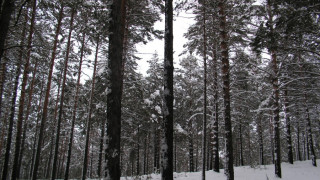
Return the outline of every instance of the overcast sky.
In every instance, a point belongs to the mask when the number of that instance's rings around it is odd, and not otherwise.
[[[193,24],[194,23],[193,16],[195,16],[190,13],[181,12],[180,11],[179,16],[174,15],[173,29],[174,33],[173,38],[174,54],[174,58],[175,68],[179,63],[179,59],[183,58],[178,56],[183,50],[183,46],[187,41],[183,36],[183,34],[187,32],[189,26]],[[163,60],[164,54],[164,43],[163,39],[161,40],[156,39],[144,45],[143,43],[136,45],[138,53],[135,55],[143,59],[138,61],[138,71],[145,75],[148,68],[148,65],[147,61],[150,60],[154,53],[157,52],[159,56],[160,60]],[[164,30],[165,25],[164,24],[164,15],[163,14],[162,19],[161,23],[159,20],[155,25],[155,28],[159,30]]]

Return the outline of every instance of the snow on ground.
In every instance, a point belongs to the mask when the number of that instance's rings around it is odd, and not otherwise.
[[[281,180],[316,180],[320,180],[320,167],[313,167],[310,161],[304,161],[300,162],[296,162],[292,165],[287,163],[282,163],[282,176]],[[279,180],[281,179],[275,177],[274,172],[274,165],[267,165],[263,166],[258,166],[254,168],[247,166],[239,167],[235,167],[235,180]],[[201,172],[189,173],[174,173],[174,179],[179,180],[201,180]],[[206,179],[223,180],[227,179],[224,174],[224,170],[220,170],[220,173],[216,173],[212,171],[206,171]],[[161,178],[159,174],[152,174],[152,175],[137,177],[131,178],[133,177],[122,177],[121,180],[146,180],[150,179],[155,180],[160,180]],[[319,165],[320,161],[318,159],[317,164]]]

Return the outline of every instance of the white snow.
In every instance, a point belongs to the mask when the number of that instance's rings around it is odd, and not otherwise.
[[[281,180],[320,180],[320,167],[313,167],[311,160],[307,160],[309,161],[296,162],[292,165],[287,163],[282,163],[282,176]],[[263,166],[258,166],[254,168],[247,166],[239,167],[235,167],[234,176],[236,180],[267,180],[265,179],[274,180],[279,180],[280,178],[275,177],[274,170],[274,165],[267,165]],[[179,180],[197,180],[201,179],[201,172],[189,173],[184,172],[180,173],[174,173],[174,179]],[[212,171],[206,171],[206,179],[222,180],[226,179],[225,173],[224,175],[224,170],[220,170],[220,173],[217,173]],[[145,175],[138,179],[144,180],[148,179],[159,180],[161,179],[160,174],[153,174],[149,175]],[[130,180],[135,179],[128,177],[122,177],[121,180],[126,180],[124,179]],[[320,160],[318,160],[316,164],[320,164]]]

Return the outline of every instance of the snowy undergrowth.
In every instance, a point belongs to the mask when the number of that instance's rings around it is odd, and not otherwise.
[[[282,176],[281,180],[319,180],[320,178],[320,167],[313,167],[311,160],[308,161],[296,162],[292,165],[287,163],[282,163]],[[279,180],[281,179],[275,177],[274,170],[274,165],[267,165],[263,166],[258,166],[254,168],[247,166],[239,167],[235,167],[235,180]],[[201,180],[201,172],[188,173],[182,172],[184,173],[174,173],[174,179],[181,180]],[[220,170],[220,173],[216,173],[212,171],[206,171],[206,179],[225,180],[226,176],[224,174],[224,170]],[[121,180],[145,180],[149,179],[156,180],[160,180],[161,178],[159,174],[151,174],[151,175],[132,178],[130,177],[122,177]],[[320,162],[318,159],[317,164],[319,164]]]

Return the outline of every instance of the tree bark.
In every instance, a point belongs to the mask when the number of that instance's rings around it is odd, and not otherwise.
[[[308,141],[309,149],[311,154],[312,164],[313,166],[317,167],[316,159],[316,155],[314,149],[313,140],[311,126],[311,122],[309,113],[309,109],[306,104],[306,117],[307,133]],[[305,94],[305,98],[306,100],[306,96]]]
[[[203,93],[204,97],[203,102],[203,122],[202,143],[202,180],[205,180],[206,178],[205,174],[206,168],[206,149],[207,131],[207,60],[206,37],[206,12],[205,10],[206,6],[205,1],[202,1],[203,15],[203,52],[204,70],[204,77],[203,81],[204,85],[203,87],[204,89]]]
[[[227,179],[230,180],[234,180],[233,155],[232,130],[231,118],[230,97],[230,90],[229,71],[228,38],[226,17],[225,10],[226,12],[225,6],[225,2],[224,0],[220,0],[218,4],[219,10],[220,27],[219,25],[220,32],[220,36],[221,40],[220,44],[222,63],[222,72],[223,88],[224,110],[225,131],[226,141],[226,161],[225,174],[227,175]]]
[[[97,65],[98,56],[99,48],[99,42],[100,44],[99,37],[97,38],[96,47],[95,57],[93,73],[92,78],[92,85],[90,94],[89,107],[88,117],[86,125],[86,137],[85,148],[83,165],[82,176],[82,180],[85,180],[87,173],[87,167],[89,151],[90,130],[91,128],[91,118],[93,107],[93,102],[95,86],[95,81]]]
[[[163,123],[162,130],[161,157],[162,157],[161,162],[161,178],[164,180],[173,180],[173,102],[174,98],[173,93],[173,73],[174,69],[173,64],[173,11],[172,0],[165,0],[165,37],[164,42],[165,40],[164,61],[164,70],[163,79],[164,85],[163,108]]]
[[[262,124],[261,117],[258,117],[258,127],[257,131],[258,130],[259,146],[259,163],[260,165],[264,165],[265,164],[264,161],[264,153],[263,138],[263,129]]]
[[[125,27],[126,4],[126,0],[120,0],[118,1],[113,1],[111,6],[109,30],[109,52],[108,57],[109,81],[109,92],[107,96],[107,138],[106,161],[106,168],[105,175],[106,179],[115,180],[119,180],[121,175],[120,162],[120,157],[121,123],[121,106],[122,90],[123,78],[122,74],[123,48],[124,31]]]
[[[8,31],[10,23],[12,13],[14,9],[14,4],[15,0],[5,0],[3,3],[0,20],[0,25],[1,23],[0,30],[0,65],[2,61],[2,57],[4,52],[4,47],[7,36]]]
[[[272,6],[273,8],[272,0],[267,0],[268,21],[270,30],[270,37],[271,43],[273,43],[269,49],[271,56],[272,73],[273,75],[272,79],[273,95],[274,100],[273,105],[273,112],[274,132],[274,141],[275,161],[275,175],[280,178],[282,177],[281,168],[281,160],[280,139],[280,127],[279,106],[279,94],[278,73],[277,56],[276,51],[277,47],[276,46],[276,41],[274,36],[274,32],[273,25],[274,25],[273,21]]]
[[[36,0],[33,1],[33,6],[31,22],[28,39],[27,50],[27,57],[26,62],[24,66],[23,80],[22,81],[21,88],[21,92],[19,102],[19,107],[17,123],[17,130],[16,135],[15,150],[14,161],[12,170],[12,174],[11,178],[12,180],[16,180],[19,175],[20,174],[18,165],[19,163],[19,156],[21,144],[22,126],[24,110],[25,99],[26,91],[26,87],[28,79],[30,61],[31,51],[32,40],[33,36],[35,20],[36,10],[36,4],[37,4]]]
[[[58,41],[58,37],[60,32],[62,17],[63,19],[63,4],[62,2],[60,9],[58,20],[57,28],[56,30],[53,48],[50,64],[49,72],[48,77],[47,83],[47,87],[44,101],[42,115],[40,125],[39,137],[37,145],[35,160],[32,176],[31,180],[35,180],[37,179],[39,163],[40,163],[40,157],[42,144],[43,140],[43,136],[45,128],[45,124],[47,119],[48,108],[49,100],[51,85],[52,76],[57,47]]]
[[[219,172],[219,139],[218,135],[219,128],[218,119],[219,115],[218,113],[219,109],[218,104],[218,71],[217,64],[218,66],[217,59],[217,50],[216,52],[217,47],[215,45],[213,52],[214,70],[214,113],[213,132],[213,152],[214,160],[213,169],[215,172]]]
[[[16,74],[14,84],[14,88],[12,92],[12,97],[10,111],[9,122],[9,126],[7,134],[6,148],[5,155],[4,163],[3,165],[2,180],[6,180],[8,178],[9,166],[10,154],[12,139],[13,130],[14,120],[15,109],[17,93],[18,88],[19,84],[19,78],[21,71],[21,61],[17,63]]]
[[[289,112],[289,107],[288,96],[288,92],[286,88],[284,91],[284,109],[285,113],[286,127],[286,138],[287,142],[288,158],[288,162],[291,164],[293,164],[293,155],[292,146],[291,129],[291,120]]]

